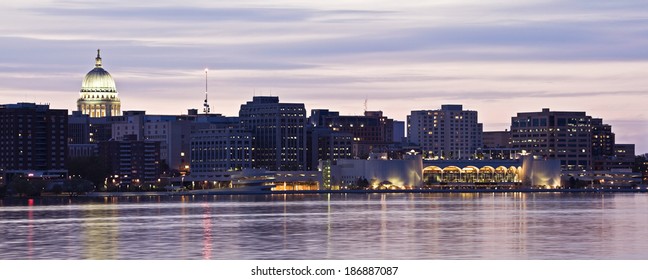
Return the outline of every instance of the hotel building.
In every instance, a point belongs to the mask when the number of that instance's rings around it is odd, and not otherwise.
[[[425,110],[413,111],[407,117],[407,128],[408,140],[412,143],[420,146],[424,156],[434,158],[436,157],[446,159],[468,159],[474,157],[478,149],[482,147],[482,139],[483,127],[481,123],[478,123],[478,115],[477,111],[463,110],[462,105],[442,105],[441,110]]]

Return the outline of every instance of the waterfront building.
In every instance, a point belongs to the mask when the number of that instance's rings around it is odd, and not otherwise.
[[[620,168],[621,169],[599,170],[588,170],[578,171],[580,170],[563,171],[562,176],[563,185],[568,188],[611,188],[615,189],[626,188],[634,188],[642,183],[642,173],[638,172],[634,172],[630,169]]]
[[[67,174],[65,164],[67,153],[68,123],[67,110],[61,109],[50,109],[48,105],[39,105],[32,103],[0,104],[0,169],[4,169],[8,173],[21,173],[20,170],[33,171],[46,171],[64,176]]]
[[[412,143],[420,146],[424,153],[424,156],[431,158],[456,159],[467,159],[474,158],[478,149],[482,147],[482,138],[483,128],[482,124],[478,122],[478,115],[477,111],[463,110],[462,105],[442,105],[441,110],[424,110],[412,111],[407,118],[407,122],[408,140]]]
[[[307,169],[306,125],[307,121],[304,103],[279,103],[279,97],[255,96],[252,100],[240,106],[239,116],[242,127],[252,133],[253,139],[252,167],[257,168],[262,168],[272,171],[288,171],[303,170]]]
[[[121,116],[120,101],[114,80],[110,74],[103,68],[102,59],[100,55],[100,50],[97,50],[97,56],[95,59],[95,68],[88,72],[83,80],[80,92],[80,97],[77,101],[77,107],[79,111],[93,118],[116,116]]]
[[[561,187],[561,168],[560,161],[556,159],[548,159],[543,157],[530,155],[522,156],[522,164],[520,172],[521,179],[523,186],[551,188]]]
[[[569,112],[551,111],[545,107],[541,112],[536,112],[518,113],[516,117],[512,117],[511,132],[511,144],[513,148],[517,148],[534,155],[551,159],[557,159],[561,161],[561,165],[564,170],[585,170],[590,168],[592,164],[592,141],[591,124],[592,118],[584,112]]]
[[[323,187],[329,189],[352,188],[358,186],[358,180],[366,179],[371,188],[377,189],[381,188],[400,189],[407,189],[420,187],[423,183],[423,178],[422,174],[423,168],[421,155],[415,154],[411,154],[403,159],[388,159],[387,153],[372,153],[368,159],[340,159],[334,162],[328,161],[320,161],[320,168],[322,172]]]
[[[99,143],[99,150],[100,158],[104,161],[111,171],[108,185],[115,184],[122,186],[134,186],[155,183],[160,176],[160,142],[147,140],[138,140],[136,135],[126,135],[121,140],[109,141]]]
[[[427,159],[423,160],[423,177],[425,185],[431,187],[437,187],[449,184],[453,186],[471,186],[476,184],[483,185],[492,185],[503,184],[512,185],[523,182],[521,174],[523,161],[519,157],[514,159],[494,159],[476,160],[470,159],[442,160],[433,160]]]
[[[275,191],[302,191],[309,190],[313,191],[320,190],[320,186],[322,186],[322,172],[316,171],[277,171],[274,175],[274,187],[270,190]]]
[[[593,159],[593,170],[601,170],[624,169],[632,169],[635,164],[635,144],[613,144],[613,154],[610,156],[598,156]]]
[[[633,172],[636,172],[642,174],[642,183],[644,184],[648,184],[648,154],[644,154],[635,157],[635,164],[633,168]]]

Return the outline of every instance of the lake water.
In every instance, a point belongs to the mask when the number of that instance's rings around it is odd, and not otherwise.
[[[0,259],[648,259],[648,194],[481,193],[477,194],[361,194],[174,196],[131,197],[6,199],[0,201]]]

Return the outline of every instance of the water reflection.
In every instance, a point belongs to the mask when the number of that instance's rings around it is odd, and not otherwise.
[[[648,232],[648,194],[538,194],[510,193],[506,194],[355,194],[227,196],[119,197],[68,200],[56,198],[25,200],[4,200],[0,205],[0,234],[4,239],[0,246],[0,259],[644,259],[648,258],[648,242],[644,239]]]

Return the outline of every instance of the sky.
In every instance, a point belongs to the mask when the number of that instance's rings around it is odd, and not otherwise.
[[[0,104],[23,102],[49,103],[51,107],[75,110],[83,76],[93,68],[96,49],[101,48],[104,67],[115,79],[123,110],[144,110],[151,114],[182,114],[189,108],[202,108],[205,82],[204,69],[209,68],[209,102],[213,112],[235,117],[241,105],[256,95],[279,96],[281,102],[304,103],[307,110],[327,108],[348,115],[362,115],[366,104],[368,110],[382,110],[387,117],[403,121],[412,110],[435,110],[446,104],[462,104],[464,109],[477,110],[485,131],[509,129],[511,118],[518,112],[532,112],[547,108],[564,111],[583,111],[612,125],[618,143],[635,143],[637,154],[648,152],[648,7],[644,0],[597,1],[579,0],[552,1],[414,0],[389,1],[385,0],[305,1],[284,0],[186,1],[91,1],[1,0],[0,10]]]

